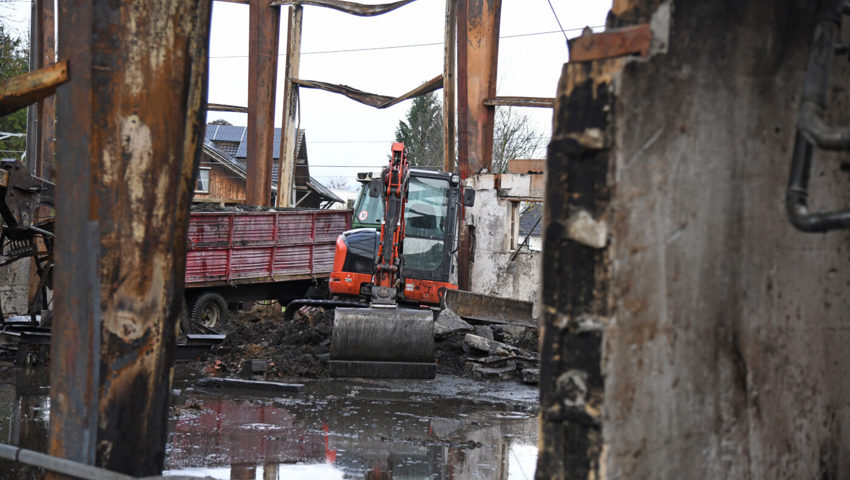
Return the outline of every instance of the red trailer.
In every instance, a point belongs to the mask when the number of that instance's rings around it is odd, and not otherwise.
[[[238,302],[264,300],[278,300],[282,306],[294,299],[309,297],[325,289],[329,275],[332,271],[336,240],[340,234],[351,227],[351,210],[292,210],[280,211],[234,212],[192,212],[189,223],[185,280],[187,308],[191,321],[212,328],[222,327],[226,322],[228,307],[235,307]]]

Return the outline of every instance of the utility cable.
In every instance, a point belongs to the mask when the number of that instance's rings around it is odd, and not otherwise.
[[[566,33],[564,29],[550,0],[547,0],[548,3],[559,27],[563,33],[566,42],[568,43],[569,40]]]
[[[375,51],[393,49],[397,49],[444,45],[444,42],[431,42],[429,43],[409,44],[358,48],[348,49],[330,50],[306,52],[301,52],[302,55],[344,53],[370,51]],[[500,36],[500,39],[505,39],[554,34],[559,33],[559,31],[547,31],[543,32],[537,32]],[[208,58],[215,59],[238,58],[247,58],[249,55],[222,55],[220,56],[211,56]],[[566,31],[582,31],[587,27],[564,29],[558,20],[559,27],[561,27],[560,32],[564,34],[566,39]],[[604,26],[595,26],[591,29],[602,28]],[[285,56],[285,53],[280,53],[280,57]]]

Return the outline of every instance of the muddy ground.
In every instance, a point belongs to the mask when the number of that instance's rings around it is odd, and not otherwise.
[[[226,331],[227,336],[223,343],[213,348],[212,353],[205,362],[207,374],[219,376],[261,377],[267,380],[287,381],[328,377],[328,361],[333,323],[334,310],[311,309],[297,313],[292,321],[283,321],[280,307],[277,303],[267,306],[255,306],[252,310],[244,312],[231,312]],[[466,365],[470,354],[469,349],[463,341],[466,332],[458,332],[435,340],[435,349],[438,374],[466,377],[472,375]],[[497,326],[490,326],[494,339],[533,352],[537,352],[537,335],[533,330],[517,337],[510,335]]]

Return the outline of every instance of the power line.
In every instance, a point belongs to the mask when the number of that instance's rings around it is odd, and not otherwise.
[[[547,0],[554,16],[559,27],[563,33],[566,42],[568,43],[569,40],[566,33],[563,28],[563,27],[551,2],[551,0]]]
[[[358,48],[305,52],[301,52],[301,55],[327,54],[372,51],[395,49],[413,48],[429,46],[442,46],[445,42],[431,42],[429,43],[409,44]],[[550,31],[519,34],[500,36],[500,39],[507,39],[563,33],[566,39],[566,32],[579,31],[583,31],[585,27],[573,28]],[[249,55],[222,55],[220,56],[210,56],[209,59],[247,58]],[[592,29],[602,28],[605,26],[593,26]],[[278,55],[282,57],[286,55],[282,53]]]

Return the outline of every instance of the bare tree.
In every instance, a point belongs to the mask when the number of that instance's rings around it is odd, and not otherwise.
[[[328,180],[324,183],[327,187],[333,190],[350,190],[351,186],[347,177],[339,176],[328,178]]]
[[[495,123],[492,168],[493,173],[502,173],[506,171],[510,159],[527,158],[534,158],[541,146],[543,136],[530,125],[529,118],[525,115],[516,111],[511,107],[497,108]]]

